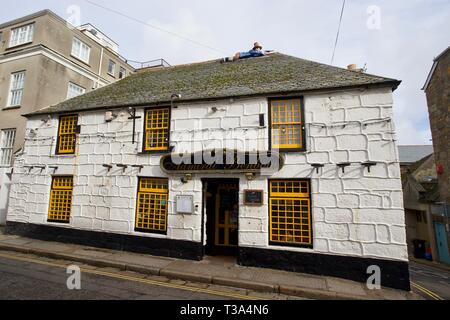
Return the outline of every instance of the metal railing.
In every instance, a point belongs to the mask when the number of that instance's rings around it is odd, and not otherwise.
[[[161,58],[162,59],[158,59],[142,62],[138,61],[128,60],[128,64],[132,65],[135,69],[152,68],[161,67],[169,67],[171,66],[166,60]]]

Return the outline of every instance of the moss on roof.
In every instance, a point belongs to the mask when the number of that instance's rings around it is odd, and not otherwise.
[[[343,69],[306,60],[282,54],[277,53],[268,56],[225,63],[221,63],[217,60],[157,69],[151,69],[130,76],[118,82],[77,97],[32,113],[30,115],[71,112],[101,108],[108,108],[137,105],[150,105],[170,103],[170,99],[173,93],[182,95],[181,101],[187,101],[263,95],[290,93],[299,93],[313,90],[342,88],[371,85],[384,85],[396,88],[400,82],[396,80]]]

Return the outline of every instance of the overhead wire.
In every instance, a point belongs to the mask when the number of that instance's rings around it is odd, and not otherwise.
[[[114,9],[110,8],[89,0],[83,0],[89,4],[123,17],[148,27],[170,35],[186,41],[190,42],[194,44],[208,49],[217,53],[224,54],[228,54],[223,51],[206,44],[202,43],[198,41],[172,31],[164,29],[158,26],[149,23]]]
[[[337,46],[339,39],[342,22],[344,14],[346,2],[346,0],[343,0],[342,8],[341,11],[339,24],[336,38],[333,51],[331,62],[330,64],[333,65],[334,60],[337,47]]]

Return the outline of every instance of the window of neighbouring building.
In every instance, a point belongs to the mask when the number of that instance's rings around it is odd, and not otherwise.
[[[48,216],[48,221],[50,222],[69,223],[70,219],[72,205],[73,185],[73,177],[69,176],[63,177],[53,177],[52,182],[50,197],[50,201]]]
[[[75,154],[76,137],[78,121],[78,115],[71,115],[69,116],[61,116],[60,118],[58,134],[57,154]]]
[[[90,53],[91,48],[86,44],[80,40],[76,38],[73,39],[72,50],[72,56],[76,57],[77,58],[86,63],[89,63]]]
[[[108,69],[108,74],[112,75],[113,77],[115,74],[116,64],[113,60],[109,60]]]
[[[13,154],[13,149],[15,140],[16,130],[14,129],[3,129],[5,130],[1,130],[0,139],[0,166],[11,166],[12,162]]]
[[[20,45],[31,42],[33,41],[34,29],[34,23],[28,25],[12,29],[11,32],[11,36],[10,40],[9,47],[12,47]]]
[[[125,77],[126,77],[126,69],[122,67],[120,67],[119,74],[119,78],[121,79]]]
[[[304,246],[311,247],[313,243],[312,234],[312,222],[310,196],[310,181],[306,180],[271,180],[269,194],[270,243],[274,245],[283,245]]]
[[[305,139],[302,99],[278,99],[270,100],[271,128],[271,145],[273,149],[279,149],[282,151],[301,151],[305,149],[304,143]]]
[[[165,234],[167,230],[168,198],[168,179],[152,178],[140,178],[139,181],[136,211],[136,224],[135,222],[136,231],[159,233]]]
[[[25,81],[25,71],[21,71],[23,72],[19,72],[11,74],[10,87],[8,106],[9,107],[13,107],[20,106],[22,102],[23,93]]]
[[[148,109],[145,114],[144,147],[144,151],[167,151],[169,148],[170,115],[170,108],[166,108]]]
[[[70,99],[83,94],[86,92],[86,89],[71,82],[69,82],[68,88],[67,99]]]

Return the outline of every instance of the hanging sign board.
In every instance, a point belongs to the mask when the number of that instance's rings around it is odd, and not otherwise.
[[[193,214],[194,212],[193,196],[191,195],[180,195],[176,197],[176,209],[177,213],[182,214]]]
[[[263,204],[263,194],[264,194],[263,190],[244,190],[244,205],[249,206],[262,206]]]

